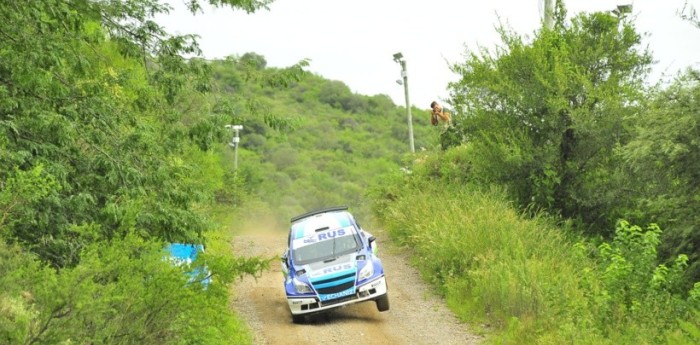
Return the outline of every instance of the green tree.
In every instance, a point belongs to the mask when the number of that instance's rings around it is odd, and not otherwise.
[[[199,169],[182,158],[193,150],[190,139],[206,150],[213,141],[224,134],[223,126],[213,129],[217,124],[225,122],[220,116],[198,119],[192,124],[183,123],[180,95],[210,90],[209,65],[202,60],[182,58],[182,54],[198,54],[198,48],[193,36],[171,36],[153,22],[153,15],[167,12],[170,6],[159,1],[31,1],[21,3],[5,2],[0,5],[0,120],[1,137],[0,180],[12,178],[12,166],[26,172],[42,165],[44,174],[56,182],[40,199],[14,209],[14,214],[33,214],[30,221],[5,222],[4,234],[11,240],[29,248],[57,267],[75,264],[81,247],[93,241],[121,236],[136,228],[144,238],[197,242],[207,225],[205,218],[194,209],[194,204],[206,200],[212,193],[196,182],[182,177],[198,173]],[[267,5],[269,0],[210,0],[213,6],[229,6],[250,12]],[[92,234],[81,234],[68,230],[77,224],[91,224]],[[190,1],[192,11],[199,9],[200,1]]]
[[[476,178],[484,182],[507,185],[520,205],[547,209],[568,218],[578,219],[603,231],[610,228],[615,218],[608,213],[620,202],[613,191],[619,181],[613,150],[629,138],[624,121],[625,117],[635,113],[643,99],[643,78],[651,61],[651,56],[640,48],[640,36],[628,20],[604,13],[580,14],[566,24],[564,7],[559,1],[556,11],[556,26],[551,30],[539,30],[529,44],[523,38],[500,28],[503,44],[493,54],[485,48],[480,55],[472,53],[465,63],[454,64],[453,70],[461,76],[460,80],[450,84],[452,102],[460,114],[457,124],[463,138],[474,145],[476,156],[473,161]]]
[[[700,141],[700,72],[690,70],[665,89],[657,90],[653,95],[653,100],[646,111],[633,118],[635,125],[635,134],[632,140],[620,150],[632,177],[636,182],[636,212],[642,218],[663,224],[667,229],[662,247],[663,257],[674,257],[682,253],[689,254],[691,263],[689,271],[696,280],[700,275],[700,198]]]
[[[256,70],[264,70],[267,65],[267,62],[264,56],[255,53],[249,52],[243,55],[240,59],[240,63],[247,65]]]

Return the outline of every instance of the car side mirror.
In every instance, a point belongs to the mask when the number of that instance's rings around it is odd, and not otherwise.
[[[375,236],[371,236],[368,238],[368,242],[373,254],[376,255],[378,251],[378,247],[375,242],[376,242],[376,238]]]
[[[288,257],[289,250],[287,249],[281,257],[280,256],[281,262],[281,269],[285,278],[286,279],[287,279],[289,274]]]

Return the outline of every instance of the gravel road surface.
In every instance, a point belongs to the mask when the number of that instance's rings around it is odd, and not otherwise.
[[[324,314],[308,317],[305,324],[292,324],[283,288],[283,278],[279,262],[273,262],[271,269],[256,279],[248,277],[234,285],[232,306],[244,319],[253,331],[255,344],[413,344],[477,344],[481,338],[470,333],[467,325],[459,322],[449,310],[442,299],[434,295],[428,285],[422,282],[416,270],[410,266],[406,252],[395,247],[388,242],[386,234],[378,230],[370,230],[378,239],[380,257],[384,265],[389,287],[390,311],[379,313],[374,302],[365,302],[337,309]],[[280,256],[286,248],[285,243],[287,236],[286,229],[270,229],[251,227],[235,237],[233,245],[234,254],[238,256],[260,256],[265,257]]]

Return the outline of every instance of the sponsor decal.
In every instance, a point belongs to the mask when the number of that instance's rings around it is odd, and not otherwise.
[[[295,239],[299,239],[313,234],[316,229],[327,226],[331,228],[336,228],[347,227],[353,225],[350,219],[349,213],[345,212],[331,212],[313,216],[302,220],[300,222],[293,224],[291,228],[292,236]]]
[[[340,228],[342,229],[329,231],[322,233],[318,234],[318,239],[319,241],[331,239],[335,238],[337,236],[344,236],[346,233],[344,228]]]
[[[351,229],[347,228],[341,228],[333,230],[312,234],[311,234],[302,238],[295,238],[294,242],[297,243],[293,246],[296,248],[307,245],[327,240],[331,240],[335,238],[353,234],[354,233]]]
[[[331,266],[329,266],[319,270],[317,270],[310,274],[311,277],[317,277],[326,275],[343,271],[349,270],[354,268],[354,267],[353,263],[342,263],[344,264],[339,264]]]
[[[330,294],[323,294],[319,295],[320,300],[322,301],[326,301],[343,297],[353,295],[354,293],[354,287],[347,290],[336,293]]]
[[[321,274],[328,274],[333,273],[339,271],[351,269],[354,267],[351,263],[344,263],[346,264],[342,264],[324,268]]]

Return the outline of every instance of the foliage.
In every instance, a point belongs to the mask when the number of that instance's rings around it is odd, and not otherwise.
[[[167,108],[178,90],[184,87],[190,66],[197,71],[197,64],[188,64],[172,55],[189,49],[183,46],[176,49],[164,38],[159,40],[157,28],[150,31],[146,13],[163,11],[156,2],[137,3],[133,2],[31,1],[24,4],[4,3],[0,8],[5,19],[0,26],[2,41],[0,75],[0,126],[4,139],[0,166],[29,171],[41,165],[45,175],[56,183],[40,200],[25,205],[18,212],[32,212],[32,220],[24,222],[15,222],[4,231],[8,238],[30,249],[57,267],[75,265],[81,248],[95,240],[114,238],[133,228],[144,229],[141,236],[168,239],[192,240],[200,236],[207,223],[191,209],[193,203],[200,201],[207,192],[194,189],[194,185],[180,182],[179,177],[193,170],[178,156],[189,145]],[[150,58],[142,53],[137,57],[123,51],[132,49],[134,44],[143,44],[146,52],[166,52],[153,58],[153,64],[142,65],[139,59]],[[94,224],[91,234],[81,234],[68,230],[76,224]],[[150,36],[149,43],[134,41],[138,35]],[[9,171],[3,169],[0,173],[2,179],[10,178]],[[175,69],[181,76],[171,75]]]
[[[627,343],[635,337],[635,331],[643,335],[650,326],[660,330],[678,327],[678,319],[687,321],[691,311],[700,307],[699,301],[692,297],[700,292],[700,284],[688,293],[685,289],[684,271],[687,267],[688,256],[680,254],[669,267],[663,264],[657,265],[657,248],[660,242],[661,229],[656,224],[651,224],[645,230],[638,226],[631,225],[625,221],[621,221],[616,228],[614,241],[601,244],[594,253],[598,265],[595,274],[602,284],[602,290],[594,290],[590,292],[591,305],[596,311],[600,329],[606,330],[606,335],[621,336]],[[623,325],[629,330],[618,335],[611,331],[608,325]],[[649,333],[645,335],[659,339],[662,334]],[[592,277],[584,275],[583,280],[587,285]]]
[[[254,258],[224,265],[205,255],[196,265],[204,263],[216,270],[211,284],[206,288],[196,282],[187,282],[186,267],[171,266],[164,256],[162,243],[143,241],[135,236],[128,236],[124,239],[92,245],[83,250],[81,261],[77,266],[57,272],[41,266],[36,259],[15,248],[1,244],[3,256],[0,262],[3,306],[10,302],[0,315],[0,334],[5,342],[18,344],[63,342],[127,344],[231,343],[231,336],[238,335],[238,341],[250,341],[249,337],[231,314],[227,303],[219,302],[227,300],[228,292],[226,283],[244,273],[255,274],[268,265]]]
[[[21,171],[16,167],[10,174],[0,190],[0,233],[6,235],[3,230],[12,227],[15,223],[29,222],[34,216],[33,208],[25,206],[34,204],[38,201],[57,188],[56,184],[52,177],[43,175],[43,166],[40,165],[33,168],[29,171]]]
[[[443,130],[440,134],[440,145],[443,150],[460,145],[462,143],[463,139],[460,132],[457,128],[453,126],[449,126]]]
[[[226,156],[213,148],[221,143],[231,116],[225,101],[204,94],[212,90],[210,62],[182,56],[200,54],[194,36],[171,36],[153,21],[153,15],[167,13],[171,7],[157,0],[137,1],[32,0],[0,3],[0,153],[0,343],[126,343],[133,344],[251,342],[248,335],[228,308],[228,285],[241,275],[256,274],[269,266],[267,260],[234,258],[229,251],[203,258],[214,273],[214,283],[204,291],[199,284],[187,284],[183,271],[162,261],[164,244],[170,242],[205,243],[206,233],[217,226],[205,214],[214,199],[238,203],[248,191],[223,160]],[[287,69],[269,71],[259,64],[242,70],[245,80],[277,88],[303,76],[304,61]],[[207,0],[213,6],[228,6],[250,12],[270,4],[270,0]],[[277,129],[286,124],[269,113],[254,112]],[[187,1],[193,13],[205,1]],[[251,107],[259,101],[249,96],[247,106]]]
[[[697,343],[700,286],[683,274],[697,277],[698,261],[698,95],[698,72],[690,71],[668,87],[647,91],[641,82],[652,58],[639,47],[640,38],[627,18],[598,13],[577,16],[568,24],[560,1],[555,29],[538,31],[530,42],[502,28],[503,47],[470,55],[452,68],[462,79],[450,85],[457,125],[439,134],[425,116],[416,116],[414,125],[417,154],[409,154],[405,111],[385,95],[366,96],[353,93],[345,84],[305,72],[307,59],[287,68],[268,67],[264,56],[252,52],[215,61],[182,57],[199,55],[195,36],[171,36],[152,21],[153,15],[170,10],[162,1],[34,0],[0,3],[0,195],[0,343],[250,343],[250,337],[228,307],[229,284],[242,275],[256,275],[269,267],[269,260],[235,258],[230,252],[230,228],[218,226],[272,212],[285,223],[289,216],[317,207],[345,203],[363,215],[369,190],[375,213],[397,241],[413,248],[417,264],[459,315],[495,331],[491,341],[503,343]],[[186,267],[174,267],[163,261],[163,244],[172,241],[205,243],[212,249],[199,260],[216,275],[209,288],[187,281]],[[204,3],[252,12],[269,4],[269,0],[193,0],[187,6],[196,14]],[[227,124],[243,124],[238,152],[239,169],[234,171]],[[609,235],[610,240],[574,238],[572,229]],[[698,20],[691,7],[681,14],[693,24]],[[623,217],[637,224],[657,223],[645,229],[617,219]],[[530,216],[527,220],[510,203],[511,199]],[[556,227],[546,213],[558,215]]]
[[[697,249],[700,244],[700,174],[700,143],[697,139],[700,135],[700,74],[696,71],[689,71],[667,87],[652,94],[652,101],[648,110],[634,117],[635,127],[635,135],[629,143],[620,149],[620,154],[623,158],[632,178],[637,181],[635,197],[635,209],[641,219],[663,224],[670,229],[664,237],[663,252],[665,258],[672,258],[681,253],[690,253],[691,277],[697,279],[700,275],[700,253]]]
[[[441,136],[442,151],[421,153],[404,174],[397,174],[372,191],[373,211],[395,238],[414,250],[424,276],[443,292],[454,311],[476,324],[493,325],[496,333],[488,340],[499,343],[697,343],[698,278],[698,173],[698,73],[690,69],[672,83],[647,90],[642,83],[652,57],[639,47],[640,39],[628,17],[615,17],[605,13],[579,15],[566,24],[562,2],[558,2],[556,27],[538,31],[530,42],[501,28],[503,47],[466,55],[466,61],[452,66],[462,79],[450,85],[452,101],[457,110],[455,133]],[[504,200],[512,200],[529,218],[514,217]],[[695,24],[695,12],[685,7],[681,16]],[[581,239],[568,238],[573,233],[604,236]],[[619,220],[626,218],[637,224],[651,224],[645,229]]]
[[[522,210],[546,212],[560,217],[563,222],[573,221],[578,232],[611,238],[617,221],[624,218],[639,224],[656,223],[665,229],[657,256],[669,265],[683,252],[689,256],[685,288],[689,289],[700,276],[698,187],[698,113],[698,72],[689,69],[671,83],[648,89],[641,83],[651,62],[651,56],[640,47],[640,37],[629,17],[598,13],[578,15],[566,23],[563,3],[558,2],[556,27],[537,31],[530,42],[500,27],[503,46],[491,51],[485,49],[468,55],[465,62],[452,65],[462,79],[450,85],[453,101],[461,115],[456,120],[463,142],[468,143],[470,180],[503,186]],[[681,18],[695,25],[697,16],[693,7],[686,4],[680,12]]]
[[[617,177],[619,162],[613,158],[613,150],[628,139],[623,120],[638,110],[643,98],[642,79],[652,58],[639,49],[640,36],[629,21],[604,13],[583,14],[574,17],[570,23],[564,23],[565,12],[560,2],[557,8],[557,23],[553,30],[543,29],[535,33],[534,39],[528,43],[521,37],[504,29],[499,30],[504,45],[493,52],[483,49],[480,54],[471,53],[465,62],[453,64],[453,70],[461,76],[460,80],[450,84],[452,102],[460,113],[457,124],[465,139],[476,147],[473,165],[491,182],[506,186],[520,206],[548,210],[568,218],[578,219],[597,231],[605,231],[617,217],[608,213],[619,200],[616,194],[608,191],[622,179]]]
[[[227,103],[227,108],[234,115],[231,120],[244,126],[238,151],[240,168],[237,173],[241,186],[267,202],[270,207],[277,210],[278,219],[285,222],[292,216],[313,208],[340,204],[363,209],[364,201],[361,196],[372,183],[380,183],[386,173],[398,170],[408,150],[408,139],[404,112],[385,95],[366,96],[352,93],[342,82],[326,80],[319,76],[306,74],[290,79],[288,84],[266,84],[250,83],[253,72],[265,75],[280,71],[275,68],[250,69],[246,59],[265,60],[257,54],[248,53],[241,57],[232,56],[222,61],[212,61],[211,66],[215,76],[213,102]],[[431,147],[437,144],[437,133],[431,133],[427,117],[417,118],[414,125],[417,147]],[[260,122],[260,111],[284,115],[275,117],[279,122]],[[248,98],[258,99],[255,107],[249,107]],[[233,160],[228,152],[226,160]],[[413,110],[417,113],[425,110]]]
[[[409,249],[422,275],[444,295],[451,309],[470,324],[485,327],[488,343],[515,344],[545,343],[550,344],[570,343],[587,344],[662,343],[665,338],[691,339],[695,330],[691,311],[697,310],[700,285],[688,292],[684,283],[687,256],[679,256],[672,265],[657,265],[656,253],[662,231],[655,225],[650,225],[646,230],[623,221],[619,223],[613,241],[600,243],[572,236],[570,230],[556,227],[551,220],[541,215],[524,217],[517,213],[499,188],[485,186],[470,176],[468,157],[473,152],[468,145],[441,153],[425,154],[409,173],[397,174],[372,190],[373,212],[394,239]]]
[[[700,343],[700,325],[700,311],[695,310],[693,318],[687,321],[679,321],[680,327],[679,329],[670,330],[667,334],[667,343],[671,345],[690,345]]]
[[[461,80],[450,85],[453,102],[463,115],[457,118],[457,128],[473,152],[469,158],[473,178],[487,184],[494,183],[505,187],[521,209],[544,211],[575,222],[578,231],[612,237],[615,222],[622,217],[638,223],[656,223],[665,228],[659,255],[661,259],[671,263],[680,253],[687,253],[689,261],[687,288],[700,276],[698,200],[697,152],[698,122],[698,73],[690,69],[672,83],[647,90],[642,83],[652,57],[640,48],[640,36],[628,18],[599,13],[575,16],[569,24],[563,21],[565,12],[560,1],[557,9],[557,24],[552,30],[544,29],[537,32],[531,42],[500,28],[503,45],[493,52],[484,49],[478,54],[470,54],[465,62],[453,65],[453,70],[461,75]],[[694,9],[686,4],[680,13],[682,18],[694,24],[697,20]]]

